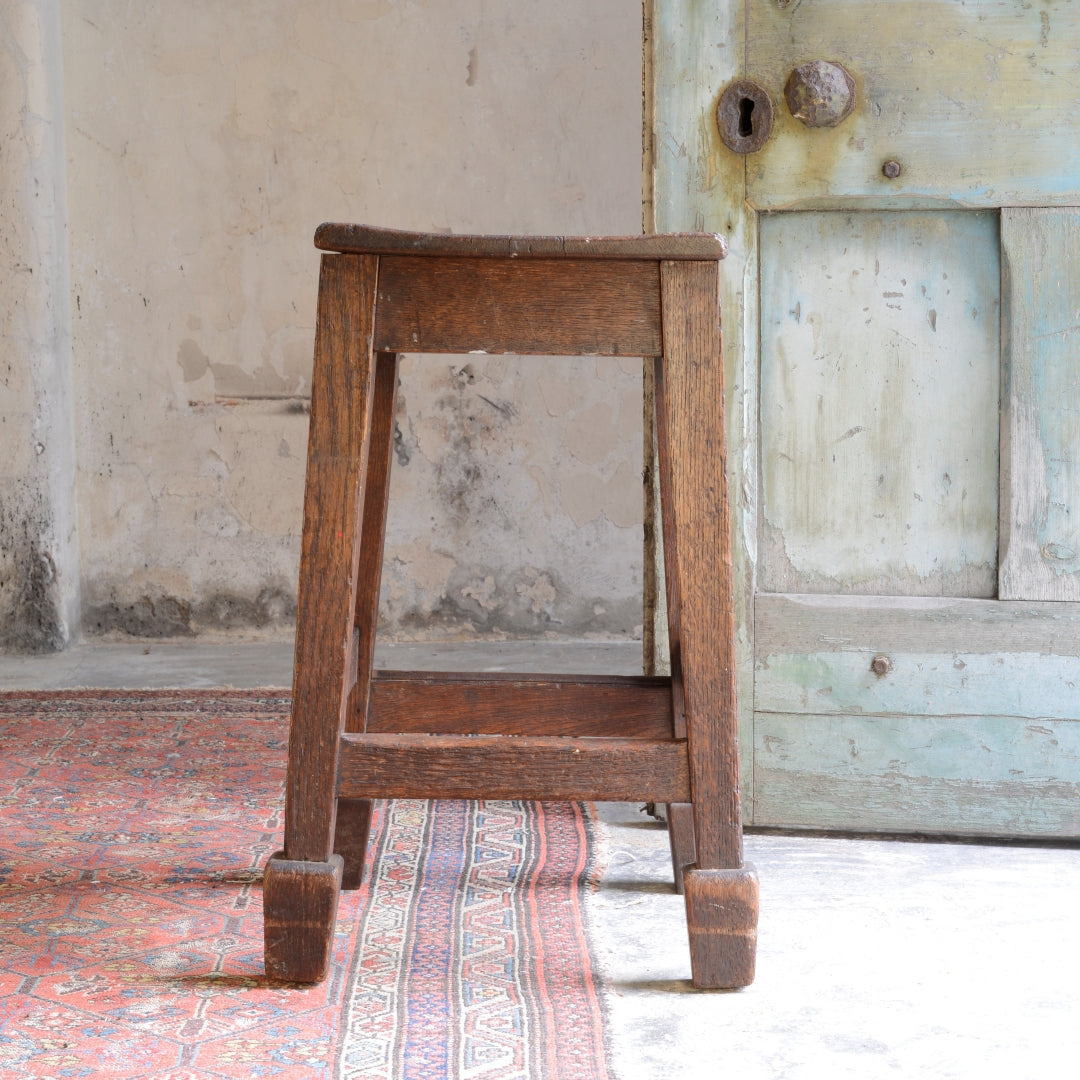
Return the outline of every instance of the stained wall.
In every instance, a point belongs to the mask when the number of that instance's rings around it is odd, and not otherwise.
[[[318,258],[310,238],[321,220],[341,220],[452,232],[632,233],[640,231],[641,8],[624,0],[527,2],[350,0],[184,3],[71,0],[59,9],[66,155],[66,208],[81,612],[85,632],[158,636],[226,630],[287,634],[294,610]],[[401,386],[382,610],[383,631],[398,635],[634,635],[641,624],[641,373],[637,361],[448,357],[405,360]]]

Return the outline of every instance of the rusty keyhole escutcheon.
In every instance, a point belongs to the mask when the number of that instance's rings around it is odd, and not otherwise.
[[[772,133],[774,110],[772,101],[765,89],[753,80],[743,79],[730,83],[721,94],[717,108],[717,123],[722,141],[733,152],[744,155],[758,152],[765,144]]]

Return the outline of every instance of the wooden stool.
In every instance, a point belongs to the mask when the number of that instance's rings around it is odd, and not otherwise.
[[[729,516],[726,474],[718,262],[726,251],[721,237],[703,234],[597,238],[445,236],[330,224],[315,233],[322,256],[311,407],[286,801],[285,849],[267,862],[264,885],[266,971],[270,977],[303,982],[321,980],[328,966],[339,889],[362,883],[372,800],[387,798],[661,801],[670,805],[676,873],[683,878],[694,986],[736,988],[753,980],[758,900],[756,873],[742,861]],[[654,677],[376,672],[372,667],[393,430],[398,356],[402,352],[654,356],[660,479],[672,676]]]

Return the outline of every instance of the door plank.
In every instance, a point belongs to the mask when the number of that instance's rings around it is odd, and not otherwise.
[[[992,597],[996,592],[999,327],[998,215],[980,212],[771,214],[762,218],[761,411],[762,483],[761,588],[767,591]]]
[[[736,645],[743,806],[748,810],[752,802],[753,663],[752,646],[753,597],[757,563],[758,437],[758,367],[757,216],[744,199],[746,159],[726,151],[715,129],[715,112],[718,90],[741,73],[744,56],[745,14],[743,4],[692,0],[648,0],[646,7],[647,34],[652,46],[652,113],[645,121],[653,130],[652,201],[646,207],[646,224],[660,232],[703,227],[707,220],[728,239],[728,255],[720,264],[723,320],[729,487],[732,494]],[[667,634],[663,559],[659,537],[659,494],[648,490],[645,514],[656,523],[653,559],[656,595],[645,606],[654,612],[654,671],[667,671]]]
[[[1001,714],[1014,717],[1080,720],[1080,610],[1056,604],[1003,604],[991,602],[920,599],[759,596],[757,603],[756,679],[755,686],[756,731],[764,713],[819,715],[823,713],[939,717]],[[875,657],[887,657],[887,672],[878,675],[871,665]]]
[[[756,604],[755,825],[989,835],[1078,836],[1080,826],[1080,606],[927,598],[794,596],[760,595]],[[880,675],[872,667],[875,656],[887,659]]]
[[[1080,214],[1078,210],[1020,208],[1002,210],[1001,238],[1007,291],[1005,356],[1007,396],[1002,407],[1002,480],[1000,598],[1080,601],[1080,378],[1077,373],[1076,351],[1080,337]]]
[[[946,717],[898,716],[885,717],[759,714],[756,721],[756,825],[836,829],[1059,838],[1080,836],[1080,722],[1024,719],[1006,716]]]
[[[976,4],[945,0],[913,0],[883,4],[878,0],[809,0],[782,4],[762,0],[748,4],[746,71],[766,87],[776,104],[774,134],[748,171],[748,198],[757,209],[850,206],[872,198],[878,206],[941,205],[942,199],[973,207],[1036,204],[1074,205],[1080,198],[1080,119],[1070,87],[1080,60],[1080,25],[1072,4],[1023,4],[1012,0],[981,0]],[[857,83],[856,112],[835,128],[808,129],[791,115],[783,101],[783,88],[792,69],[814,57],[844,64]],[[882,164],[889,158],[900,162],[903,170],[895,180],[882,176]]]

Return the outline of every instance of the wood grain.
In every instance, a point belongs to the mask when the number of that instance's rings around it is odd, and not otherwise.
[[[1080,389],[1076,361],[1080,305],[1080,211],[1073,209],[1008,208],[1001,213],[1001,236],[1005,286],[1005,397],[1002,403],[1000,599],[1080,601]]]
[[[684,877],[686,870],[696,865],[696,849],[693,820],[693,808],[691,804],[683,803],[668,803],[666,810],[673,869],[675,890],[680,894],[684,893]]]
[[[665,556],[677,599],[677,623],[671,638],[678,641],[693,792],[697,865],[704,870],[741,867],[742,842],[735,674],[733,592],[724,420],[724,376],[720,331],[718,263],[661,263],[661,286],[664,317],[663,406],[667,433],[669,478],[661,477],[662,499],[668,504],[666,533],[678,538],[672,557]]]
[[[680,581],[677,554],[680,538],[676,532],[672,483],[672,455],[669,428],[669,411],[665,393],[664,360],[656,358],[653,365],[653,383],[655,410],[655,427],[661,530],[659,544],[663,559],[665,599],[664,608],[668,657],[668,669],[671,674],[674,729],[677,737],[686,738],[686,724],[680,628],[681,624]]]
[[[677,233],[611,237],[463,235],[420,233],[346,223],[325,223],[316,230],[315,246],[324,250],[384,255],[411,254],[433,257],[456,256],[527,259],[531,258],[678,259],[722,259],[727,251],[723,236],[709,233]]]
[[[366,460],[363,434],[369,429],[374,385],[372,333],[377,267],[375,258],[360,256],[323,256],[320,280],[304,509],[285,822],[286,859],[325,862],[331,853],[338,737],[347,720],[349,698],[356,672],[347,665],[354,648],[354,615],[360,553],[360,529]]]
[[[684,892],[694,987],[702,989],[733,989],[747,986],[754,981],[759,900],[758,878],[753,865],[747,864],[741,869],[710,870],[690,869],[685,873]]]
[[[348,890],[354,890],[361,887],[366,877],[368,844],[374,805],[373,800],[362,798],[338,798],[337,803],[333,847],[334,855],[342,857],[343,863],[341,888]]]
[[[346,721],[346,731],[363,731],[371,685],[391,467],[395,421],[395,406],[398,378],[398,356],[393,353],[378,352],[375,361],[375,374],[362,519],[362,526],[354,614],[356,633],[356,678]]]
[[[360,551],[354,612],[353,648],[348,662],[355,678],[346,712],[345,730],[365,731],[369,705],[379,598],[395,419],[394,415],[398,377],[398,358],[396,354],[380,352],[375,355],[375,372],[362,517]],[[351,890],[361,887],[365,872],[368,837],[373,808],[369,799],[338,799],[333,848],[344,860],[342,887]]]
[[[319,982],[324,977],[328,968],[342,874],[342,859],[335,855],[325,862],[287,860],[280,851],[272,856],[266,866],[263,883],[263,902],[266,976],[271,979],[305,983]]]
[[[375,732],[413,732],[523,735],[528,734],[630,737],[657,739],[673,737],[671,710],[671,680],[665,677],[526,675],[507,673],[452,673],[380,671],[374,677],[367,730]]]
[[[507,258],[427,258],[420,256],[385,256],[380,259],[378,308],[375,330],[376,347],[387,351],[632,356],[651,355],[660,351],[660,313],[656,262],[641,260],[538,259],[525,261]]]
[[[634,739],[428,735],[367,734],[342,736],[339,789],[347,797],[361,792],[376,798],[468,798],[686,802],[691,797],[685,742]]]

